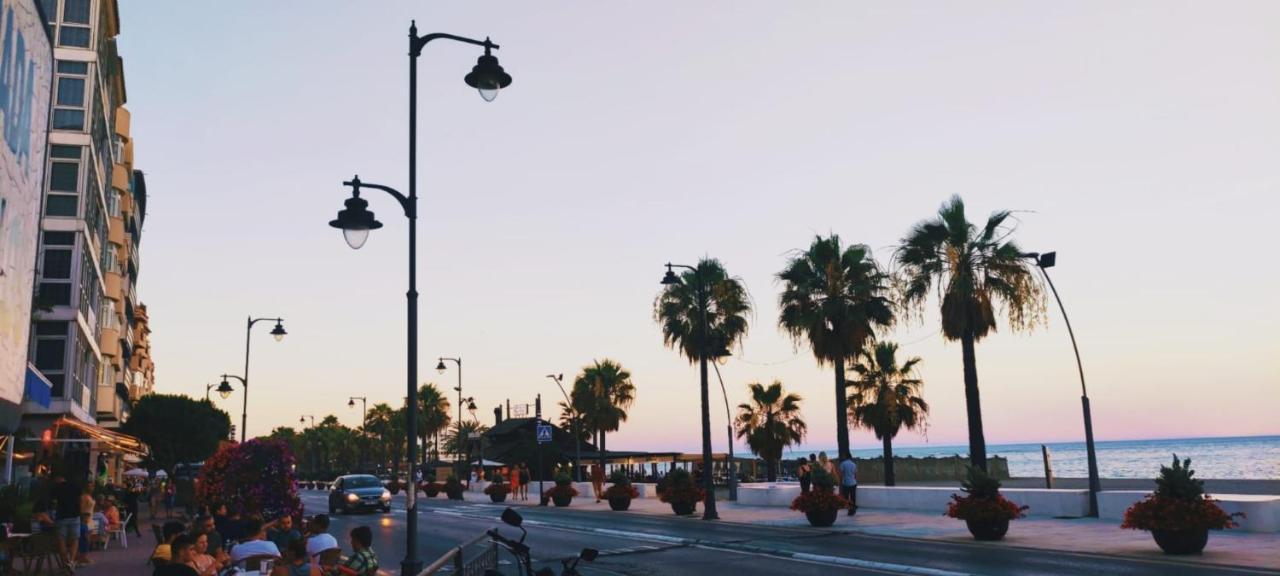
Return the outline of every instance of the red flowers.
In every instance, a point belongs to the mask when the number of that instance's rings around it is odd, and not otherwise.
[[[546,495],[551,498],[558,498],[574,497],[579,495],[579,492],[574,488],[572,484],[566,484],[562,485],[558,483],[554,486],[546,491]]]
[[[962,496],[953,494],[950,502],[944,515],[951,518],[984,522],[1004,520],[1012,520],[1024,517],[1028,506],[1021,507],[999,494],[994,497]]]
[[[1236,516],[1244,516],[1244,513],[1227,514],[1211,497],[1195,500],[1159,496],[1152,494],[1131,506],[1125,513],[1121,528],[1143,530],[1196,530],[1213,529],[1217,530],[1233,528],[1239,526],[1232,518]]]
[[[850,504],[848,500],[829,490],[815,488],[798,496],[792,502],[789,509],[805,513],[816,512],[827,512],[838,510],[847,509]]]
[[[294,458],[285,441],[254,439],[242,444],[227,444],[205,461],[196,484],[197,497],[200,502],[210,505],[224,503],[241,509],[247,514],[256,514],[268,518],[277,518],[285,515],[296,516],[302,514],[302,504],[297,495],[295,479],[293,473]]]
[[[626,498],[639,498],[639,491],[634,486],[627,484],[614,483],[604,491],[603,496],[607,499],[628,497]]]
[[[487,495],[493,495],[502,496],[510,493],[511,489],[510,485],[506,483],[499,483],[495,482],[486,486],[483,492]]]

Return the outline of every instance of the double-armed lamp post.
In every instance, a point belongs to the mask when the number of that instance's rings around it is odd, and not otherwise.
[[[247,321],[246,332],[245,363],[243,378],[239,378],[244,387],[244,394],[242,412],[242,419],[240,433],[240,440],[242,444],[245,441],[247,424],[247,398],[249,373],[250,341],[253,326],[258,322],[266,320],[275,320],[276,324],[271,333],[271,334],[277,342],[281,341],[287,333],[283,327],[281,318],[254,318],[250,316]]]
[[[216,388],[221,398],[226,400],[233,393],[233,389],[225,380],[218,384],[206,384],[206,401],[210,400],[210,391]]]
[[[458,394],[458,404],[457,435],[461,436],[461,427],[463,420],[462,414],[464,405],[464,400],[462,394],[462,361],[460,357],[454,358],[440,357],[436,369],[438,374],[442,375],[448,370],[444,361],[450,361],[456,364],[458,377],[458,384],[454,389]],[[456,477],[466,471],[458,467],[461,459],[461,440],[455,441],[454,468],[454,473]]]
[[[1082,396],[1081,397],[1086,443],[1089,490],[1089,516],[1098,517],[1098,493],[1101,489],[1093,431],[1090,402],[1087,392],[1082,364],[1075,336],[1061,299],[1047,271],[1056,264],[1056,252],[1037,253],[1033,252],[1022,255],[1034,261],[1049,286],[1062,313],[1073,347],[1080,379]]]
[[[433,40],[444,39],[484,47],[484,52],[473,69],[464,79],[467,85],[478,90],[484,101],[492,101],[500,90],[510,85],[513,79],[502,69],[492,51],[500,47],[486,38],[482,41],[443,33],[435,33],[419,36],[415,23],[409,28],[409,89],[408,196],[386,186],[362,183],[357,177],[343,184],[352,188],[352,196],[329,226],[341,229],[348,245],[357,250],[367,241],[369,231],[381,228],[381,224],[367,208],[368,202],[359,196],[361,187],[380,190],[393,196],[399,203],[409,223],[407,314],[408,318],[407,355],[406,433],[410,473],[416,469],[417,399],[417,350],[418,342],[416,272],[416,246],[417,196],[416,187],[417,61],[425,45]],[[414,490],[407,493],[406,555],[401,564],[402,574],[416,574],[423,568],[417,553],[417,504]]]

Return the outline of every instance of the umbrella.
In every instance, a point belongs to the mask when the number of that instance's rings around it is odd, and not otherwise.
[[[140,468],[134,468],[125,472],[124,475],[128,477],[145,477],[150,474],[144,469]]]
[[[501,462],[485,459],[481,460],[477,460],[470,463],[473,465],[479,465],[487,467],[503,466],[505,464]]]

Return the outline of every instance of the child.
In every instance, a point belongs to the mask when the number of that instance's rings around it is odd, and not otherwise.
[[[353,551],[352,555],[342,564],[338,568],[339,573],[345,576],[375,576],[379,567],[377,558],[371,547],[372,533],[370,528],[366,526],[359,526],[350,531],[350,541]]]

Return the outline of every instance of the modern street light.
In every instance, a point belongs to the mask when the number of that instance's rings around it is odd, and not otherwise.
[[[574,440],[575,440],[575,474],[578,482],[583,482],[583,475],[581,463],[581,438],[580,418],[562,384],[564,374],[549,374],[545,376],[556,383],[565,399],[566,406],[572,416]]]
[[[464,405],[464,401],[462,395],[462,362],[461,358],[450,358],[440,357],[436,369],[439,375],[443,375],[447,370],[447,366],[443,363],[447,360],[453,362],[457,365],[458,377],[458,383],[454,390],[458,392],[458,430],[461,431],[461,425],[463,418],[462,413]],[[460,475],[461,471],[458,468],[458,463],[461,458],[460,448],[460,442],[455,442],[455,459],[454,463],[455,475]]]
[[[673,272],[673,268],[683,268],[694,272],[693,278],[698,282],[695,288],[701,316],[701,334],[703,339],[699,347],[701,410],[702,428],[705,432],[710,430],[708,370],[707,365],[709,343],[705,341],[709,331],[708,312],[708,301],[705,284],[694,266],[666,263],[667,270],[661,282],[662,285],[678,285],[682,283],[679,277]],[[703,479],[705,495],[703,520],[719,520],[715,502],[711,438],[708,433],[703,435]]]
[[[1050,287],[1062,313],[1071,340],[1079,374],[1082,394],[1081,398],[1086,441],[1089,490],[1089,516],[1098,517],[1098,505],[1097,496],[1101,489],[1093,431],[1090,402],[1087,392],[1082,364],[1075,336],[1062,301],[1047,271],[1056,264],[1056,252],[1037,253],[1033,252],[1022,255],[1026,258],[1032,259]]]
[[[226,382],[224,381],[220,384],[206,384],[206,400],[210,399],[209,392],[216,387],[217,391],[222,399],[227,399],[233,392],[233,388]]]
[[[389,187],[378,185],[365,185],[391,194],[400,204],[409,222],[409,288],[406,294],[408,323],[407,364],[406,432],[410,471],[416,469],[417,397],[417,327],[416,252],[417,191],[416,183],[417,99],[417,61],[426,44],[439,38],[485,47],[485,53],[464,80],[468,86],[477,89],[486,101],[492,101],[499,91],[512,83],[511,76],[503,70],[491,52],[499,47],[487,38],[483,41],[442,33],[433,33],[418,37],[416,23],[412,23],[409,32],[409,145],[408,196],[404,195]],[[367,210],[367,201],[359,197],[360,184],[358,177],[344,184],[352,187],[353,195],[330,225],[343,230],[344,238],[353,249],[359,249],[367,239],[368,232],[381,227],[373,213]],[[417,503],[414,491],[407,492],[407,506],[406,555],[401,564],[402,574],[416,574],[423,568],[417,553]]]
[[[244,373],[244,378],[241,380],[244,386],[244,395],[242,413],[242,419],[240,433],[242,444],[245,440],[247,429],[247,393],[249,373],[250,341],[253,326],[258,322],[266,320],[275,320],[276,324],[272,330],[271,334],[277,342],[281,342],[287,333],[283,327],[281,318],[254,318],[250,315],[247,320],[246,331],[245,364]]]

